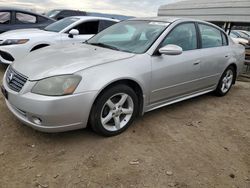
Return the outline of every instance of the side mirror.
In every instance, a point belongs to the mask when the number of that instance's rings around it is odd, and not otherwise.
[[[77,29],[73,29],[69,31],[69,38],[73,38],[74,36],[79,35],[79,31]]]
[[[182,54],[183,50],[180,46],[169,44],[171,45],[167,45],[159,49],[159,53],[161,54],[168,55],[178,55]]]

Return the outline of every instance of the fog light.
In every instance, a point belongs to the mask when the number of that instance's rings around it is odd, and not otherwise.
[[[40,118],[36,117],[32,117],[32,121],[36,124],[41,125],[42,121]]]

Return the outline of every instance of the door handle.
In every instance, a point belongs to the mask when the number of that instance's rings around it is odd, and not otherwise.
[[[192,64],[195,65],[195,66],[200,64],[201,62],[202,61],[198,60]]]

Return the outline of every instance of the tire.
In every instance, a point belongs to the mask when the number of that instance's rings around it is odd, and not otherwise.
[[[229,66],[224,72],[221,77],[218,85],[216,91],[215,89],[215,93],[216,95],[221,97],[226,95],[230,90],[234,82],[236,75],[235,68],[233,66]]]
[[[125,131],[131,124],[134,120],[138,112],[138,98],[133,89],[125,85],[117,85],[107,89],[98,96],[92,108],[90,116],[90,124],[92,128],[97,134],[108,137],[117,135]]]

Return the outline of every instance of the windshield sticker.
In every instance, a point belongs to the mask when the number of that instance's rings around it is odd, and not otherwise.
[[[160,22],[151,22],[148,24],[153,25],[166,26],[170,25],[168,24],[170,23]]]

